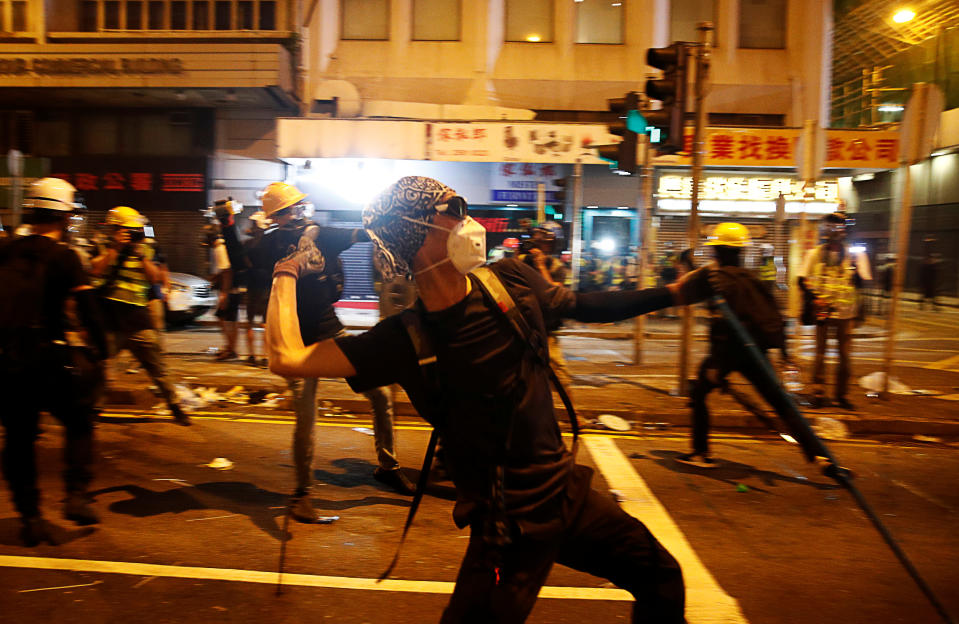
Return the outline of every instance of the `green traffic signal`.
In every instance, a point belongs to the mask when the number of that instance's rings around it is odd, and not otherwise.
[[[648,126],[647,121],[640,111],[634,109],[627,112],[626,121],[626,126],[628,130],[637,134],[645,132]]]

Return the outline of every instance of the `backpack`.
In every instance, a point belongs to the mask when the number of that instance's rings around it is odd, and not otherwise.
[[[785,345],[784,320],[772,295],[755,276],[750,270],[740,267],[723,266],[713,269],[710,276],[714,288],[723,294],[732,309],[750,334],[762,349],[781,348]]]
[[[28,329],[42,330],[46,281],[46,264],[39,251],[28,238],[15,238],[0,244],[0,329],[6,334],[14,334]]]

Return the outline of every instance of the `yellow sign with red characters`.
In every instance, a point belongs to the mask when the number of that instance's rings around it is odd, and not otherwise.
[[[731,128],[711,127],[706,129],[705,166],[745,166],[794,168],[796,164],[796,150],[801,130],[797,128]],[[898,131],[846,130],[830,130],[826,134],[826,168],[853,168],[893,169],[899,166],[900,137]],[[690,164],[693,144],[693,129],[687,126],[683,152],[678,153],[679,159],[671,159],[669,163]]]

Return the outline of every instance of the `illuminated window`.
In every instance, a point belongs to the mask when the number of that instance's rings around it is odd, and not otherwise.
[[[553,0],[506,0],[506,17],[505,40],[511,42],[553,42]]]
[[[390,17],[389,12],[389,0],[342,0],[341,7],[341,38],[348,40],[389,40]]]
[[[461,16],[460,12],[461,0],[413,0],[413,26],[412,39],[420,41],[455,41],[460,40],[460,24]]]
[[[786,0],[740,0],[739,35],[739,48],[768,49],[785,49],[786,38],[787,4]]]
[[[575,3],[576,11],[576,43],[613,44],[624,44],[623,32],[624,14],[626,0],[617,1],[605,0],[582,0]]]
[[[696,27],[699,22],[710,21],[714,23],[714,33],[719,29],[716,20],[716,0],[672,0],[670,7],[670,41],[689,41],[694,42],[699,40],[699,34]]]

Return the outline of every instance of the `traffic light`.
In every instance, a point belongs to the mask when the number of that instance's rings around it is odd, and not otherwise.
[[[622,137],[622,141],[616,145],[598,148],[598,154],[600,158],[611,162],[611,167],[618,172],[628,175],[633,174],[636,168],[637,132],[642,132],[644,127],[643,118],[638,111],[639,103],[639,94],[635,92],[629,92],[622,98],[608,99],[608,107],[610,112],[616,114],[616,120],[607,124],[608,133]]]
[[[553,197],[553,201],[551,202],[560,206],[565,206],[567,194],[566,190],[567,186],[567,178],[553,179],[553,185],[559,189],[552,193]]]
[[[646,64],[663,71],[663,78],[646,80],[645,93],[650,100],[658,100],[662,102],[662,109],[644,111],[643,115],[648,125],[659,129],[665,137],[655,148],[661,154],[670,154],[683,150],[686,103],[688,95],[687,71],[688,67],[688,43],[676,42],[667,47],[647,49]]]

